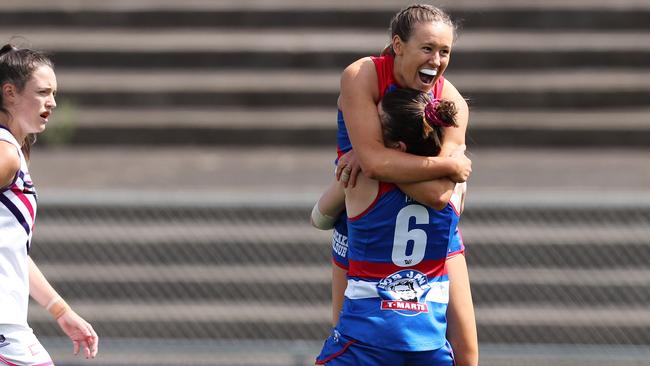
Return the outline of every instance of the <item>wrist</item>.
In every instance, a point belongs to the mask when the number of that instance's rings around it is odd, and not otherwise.
[[[448,164],[448,176],[453,176],[457,175],[461,172],[461,168],[459,163],[457,159],[453,157],[448,157],[446,158],[445,158]]]
[[[54,319],[58,319],[70,310],[70,306],[59,296],[55,296],[54,298],[50,300],[46,306],[46,310],[51,314]]]

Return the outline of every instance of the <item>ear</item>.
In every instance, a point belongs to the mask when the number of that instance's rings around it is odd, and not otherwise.
[[[2,94],[3,100],[7,103],[13,103],[16,97],[17,92],[16,89],[15,85],[11,83],[4,83],[6,84],[2,84]]]
[[[402,152],[406,152],[407,148],[406,144],[404,142],[400,141],[399,141],[395,143],[396,150],[397,149]]]
[[[393,50],[395,53],[395,55],[399,55],[401,56],[403,52],[403,42],[399,36],[395,35],[392,39],[391,42]]]

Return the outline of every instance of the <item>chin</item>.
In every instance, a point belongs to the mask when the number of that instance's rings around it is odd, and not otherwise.
[[[431,91],[434,85],[433,83],[431,84],[420,84],[420,86],[416,89],[418,90],[426,93]]]

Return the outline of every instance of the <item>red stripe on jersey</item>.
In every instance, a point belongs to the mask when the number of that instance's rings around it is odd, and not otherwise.
[[[345,152],[341,150],[341,149],[338,145],[337,143],[337,160],[341,158],[345,153]]]
[[[335,353],[321,360],[316,360],[315,364],[318,365],[324,365],[331,360],[345,353],[352,344],[356,343],[356,340],[351,340],[347,342],[346,343],[342,349]]]
[[[424,260],[414,266],[408,267],[400,267],[392,263],[363,262],[359,261],[349,260],[349,276],[367,278],[380,279],[402,270],[412,269],[424,273],[429,278],[447,275],[446,258],[436,260]]]
[[[335,259],[333,257],[332,262],[332,263],[339,267],[339,268],[343,269],[347,271],[348,269],[348,267],[344,265],[345,264],[339,262]]]
[[[21,189],[16,186],[12,186],[11,190],[23,203],[29,212],[33,223],[35,215],[34,213],[34,209],[30,201],[29,200],[25,195]]]
[[[5,365],[12,366],[19,366],[19,365],[12,363],[6,359],[1,356],[0,357],[0,362],[4,363]]]
[[[392,55],[389,54],[378,57],[370,57],[375,65],[375,67],[378,79],[378,88],[380,100],[384,96],[389,86],[393,84],[397,84],[394,78],[393,69],[394,59]]]

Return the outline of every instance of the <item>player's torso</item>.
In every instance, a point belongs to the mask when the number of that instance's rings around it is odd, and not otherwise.
[[[0,282],[0,324],[26,324],[27,306],[29,292],[28,278],[27,257],[31,241],[36,212],[36,192],[29,173],[25,159],[20,150],[19,144],[6,128],[0,126],[0,140],[8,142],[14,145],[21,160],[21,165],[13,183],[0,189],[0,277],[5,279]]]
[[[341,333],[366,343],[395,350],[418,351],[436,349],[445,343],[446,322],[445,317],[448,300],[448,280],[445,263],[451,239],[455,233],[458,217],[450,204],[440,212],[415,202],[393,185],[382,184],[378,199],[364,214],[348,220],[348,241],[349,281],[339,327]]]

